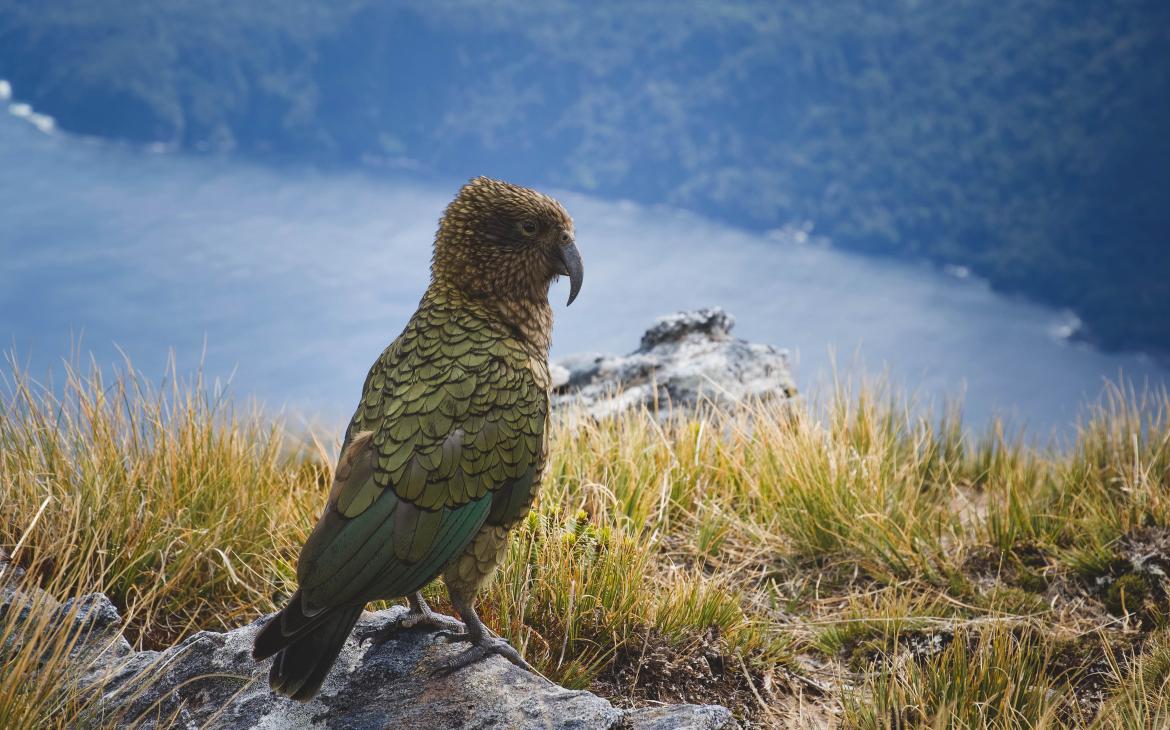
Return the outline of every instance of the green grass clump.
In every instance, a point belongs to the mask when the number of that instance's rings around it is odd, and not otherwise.
[[[1137,612],[1150,594],[1150,586],[1142,576],[1131,573],[1127,573],[1112,583],[1107,590],[1104,599],[1105,608],[1111,613],[1117,615],[1124,615]]]
[[[538,505],[514,533],[506,562],[482,598],[482,615],[551,679],[630,703],[665,701],[725,702],[748,724],[881,727],[1141,727],[1166,716],[1168,651],[1159,616],[1168,588],[1151,569],[1127,583],[1117,565],[1159,564],[1163,545],[1170,554],[1170,400],[1165,393],[1143,396],[1115,388],[1085,418],[1075,443],[1036,449],[996,424],[982,437],[965,439],[957,414],[934,423],[880,387],[869,385],[816,402],[762,402],[662,415],[636,410],[598,421],[576,412],[554,419],[549,467]],[[169,645],[200,629],[227,630],[273,610],[292,591],[296,557],[331,484],[335,439],[295,436],[280,420],[235,403],[197,379],[153,385],[127,365],[112,377],[71,369],[56,387],[42,387],[13,367],[0,403],[0,546],[26,574],[0,577],[62,597],[102,590],[122,609],[127,637],[140,649]],[[51,621],[34,609],[0,615],[0,727],[107,725],[112,719],[93,716],[92,696],[61,694],[70,637],[53,633]],[[427,594],[447,609],[441,585]]]

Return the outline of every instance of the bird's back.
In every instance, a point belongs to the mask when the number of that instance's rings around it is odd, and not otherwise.
[[[347,436],[334,488],[324,515],[302,551],[297,574],[308,607],[337,605],[339,597],[345,601],[386,599],[408,594],[430,581],[468,545],[486,521],[497,522],[527,508],[544,461],[544,432],[548,409],[547,364],[481,306],[449,292],[430,291],[401,335],[372,366]]]

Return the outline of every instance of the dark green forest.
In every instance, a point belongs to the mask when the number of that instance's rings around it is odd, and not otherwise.
[[[0,78],[9,79],[18,95],[71,131],[204,153],[375,169],[444,179],[486,174],[651,203],[677,204],[756,231],[808,219],[842,248],[968,267],[999,289],[1075,311],[1086,325],[1080,336],[1104,348],[1170,353],[1170,4],[1162,0],[1095,2],[1049,0],[793,3],[539,3],[220,0],[129,3],[112,0],[0,1]]]

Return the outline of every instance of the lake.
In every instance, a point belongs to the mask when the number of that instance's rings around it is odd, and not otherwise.
[[[438,217],[462,181],[417,181],[361,172],[326,172],[138,149],[62,134],[18,107],[20,117],[0,112],[0,335],[35,375],[48,373],[73,351],[93,352],[99,363],[115,362],[124,350],[143,373],[162,377],[171,350],[182,372],[201,367],[209,378],[230,379],[233,391],[312,420],[338,422],[350,413],[370,362],[400,331],[426,285],[431,242]],[[684,211],[606,200],[554,190],[575,218],[587,275],[579,301],[565,310],[566,282],[555,286],[554,356],[579,351],[629,352],[654,317],[680,309],[720,304],[737,317],[736,335],[790,349],[798,383],[806,393],[820,393],[834,357],[846,371],[881,373],[930,402],[964,394],[967,425],[977,431],[997,412],[1036,435],[1069,434],[1082,403],[1098,396],[1107,377],[1165,386],[1170,372],[1142,356],[1105,354],[1064,339],[1075,321],[1071,315],[999,295],[975,278],[902,262],[869,259],[837,251],[803,228],[763,235],[723,225]]]

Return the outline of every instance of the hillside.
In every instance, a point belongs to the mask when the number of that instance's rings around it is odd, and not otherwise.
[[[676,703],[722,704],[748,727],[1143,728],[1170,722],[1170,582],[1170,396],[1114,390],[1086,419],[1076,442],[1061,450],[1027,447],[996,426],[980,439],[964,439],[957,414],[934,423],[915,416],[905,401],[876,386],[790,400],[786,373],[774,373],[775,396],[656,413],[621,397],[596,420],[579,404],[563,403],[553,425],[549,472],[537,507],[514,533],[507,558],[479,607],[486,622],[514,643],[544,675],[569,688],[587,688],[621,708]],[[74,371],[51,393],[19,370],[6,373],[0,412],[0,715],[4,728],[163,726],[186,711],[220,727],[249,713],[305,718],[255,685],[264,670],[247,657],[248,623],[273,610],[293,591],[296,555],[332,481],[333,434],[303,435],[197,380],[169,377],[161,390],[135,372]],[[346,656],[413,678],[408,686],[385,691],[340,674],[304,713],[342,712],[371,721],[371,707],[398,696],[442,708],[445,694],[418,690],[419,664],[443,649],[418,638],[377,648],[351,645]],[[155,655],[167,661],[157,674],[191,697],[186,710],[165,695],[141,694],[124,674],[99,682],[101,665],[78,666],[78,654],[92,655],[94,642],[73,628],[94,614],[113,647],[141,672]],[[563,692],[558,699],[596,708],[609,719],[644,717]],[[746,352],[715,332],[707,354]],[[431,586],[427,598],[448,612],[442,588]],[[371,634],[382,615],[366,617],[359,635]],[[780,362],[777,352],[756,349],[760,362]],[[56,601],[96,592],[107,594],[61,605]],[[478,681],[510,665],[499,659]],[[352,687],[378,693],[364,703]],[[148,654],[186,640],[183,650]],[[678,371],[662,387],[684,385]]]
[[[0,5],[0,77],[11,81],[17,94],[73,131],[197,151],[216,151],[278,161],[300,160],[458,178],[484,173],[643,201],[681,205],[739,225],[765,229],[809,218],[838,245],[861,251],[967,266],[999,288],[1077,311],[1086,327],[1079,335],[1105,348],[1170,352],[1170,143],[1170,5],[1154,0],[1096,3],[952,0],[945,3],[722,4],[598,3],[582,9],[563,4],[447,2],[169,2],[152,4],[55,0],[49,3]]]

